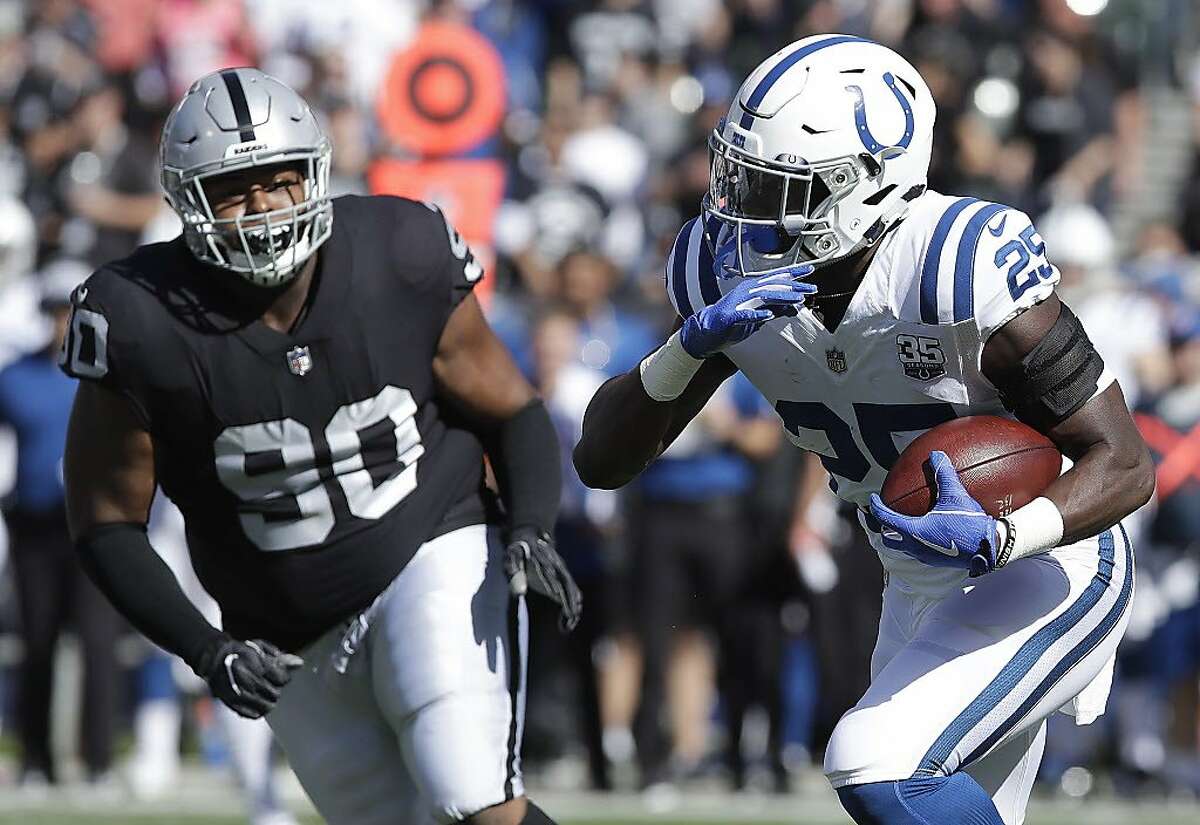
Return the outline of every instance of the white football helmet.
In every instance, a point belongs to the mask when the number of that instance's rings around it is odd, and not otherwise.
[[[718,123],[709,140],[712,153],[710,188],[702,203],[706,213],[721,219],[736,236],[737,270],[746,275],[802,263],[818,265],[841,259],[875,243],[926,187],[936,107],[928,87],[913,66],[891,49],[860,37],[828,34],[805,38],[782,49],[760,65],[743,83],[726,117]]]
[[[253,283],[269,287],[287,283],[328,238],[332,229],[332,206],[329,199],[331,145],[307,103],[292,88],[254,68],[239,68],[216,71],[197,80],[169,115],[164,127],[160,147],[161,181],[169,203],[182,221],[185,239],[191,252],[204,262],[235,272]],[[292,207],[230,219],[215,219],[202,184],[209,178],[250,168],[285,163],[300,163],[304,172],[305,199]]]

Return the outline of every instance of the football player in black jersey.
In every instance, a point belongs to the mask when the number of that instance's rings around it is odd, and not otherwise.
[[[245,716],[266,715],[307,792],[330,825],[450,822],[502,825],[551,822],[523,797],[519,753],[525,691],[526,587],[558,601],[566,627],[579,618],[580,596],[551,544],[562,470],[554,432],[545,409],[490,330],[471,291],[483,270],[437,208],[395,197],[328,197],[330,146],[306,103],[293,90],[257,70],[233,68],[197,80],[163,127],[162,186],[185,227],[181,236],[100,268],[77,292],[61,365],[81,381],[71,421],[65,461],[69,524],[86,569],[117,606],[147,637],[186,660],[220,699]],[[213,627],[193,608],[146,539],[145,524],[156,484],[184,511],[193,566],[222,609],[222,630]],[[498,481],[499,503],[491,501],[482,481],[485,451]]]

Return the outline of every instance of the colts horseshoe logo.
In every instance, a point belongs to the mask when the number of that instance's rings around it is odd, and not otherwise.
[[[855,120],[858,133],[867,151],[874,155],[890,148],[907,149],[913,136],[915,125],[912,107],[902,91],[897,86],[893,73],[888,72],[883,75],[883,80],[892,92],[902,109],[905,119],[905,131],[900,140],[893,144],[884,144],[876,139],[867,125],[864,96],[861,87],[856,85],[848,85],[845,89],[856,96],[855,108]]]

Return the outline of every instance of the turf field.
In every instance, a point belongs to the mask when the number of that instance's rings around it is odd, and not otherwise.
[[[606,804],[595,804],[595,799],[555,795],[545,799],[545,807],[559,815],[562,825],[711,825],[716,822],[734,825],[846,825],[850,822],[825,800],[797,799],[764,803],[761,799],[728,797],[688,802],[686,815],[676,812],[657,815],[646,813],[644,801],[632,796],[615,796]],[[9,801],[0,812],[0,825],[245,825],[246,819],[233,814],[189,814],[171,813],[164,809],[136,813],[102,806],[107,812],[96,814],[72,804],[45,805],[23,808]],[[1026,825],[1200,825],[1200,804],[1130,805],[1099,800],[1086,805],[1039,803],[1032,808]],[[319,818],[304,817],[303,825],[320,825]],[[601,810],[610,811],[602,817],[592,812]],[[795,808],[784,814],[780,808]]]
[[[809,825],[854,825],[844,814],[822,776],[814,771],[795,776],[795,795],[777,796],[760,793],[729,794],[715,784],[693,786],[650,796],[628,793],[601,795],[540,786],[530,793],[562,825]],[[246,825],[240,796],[222,772],[185,767],[171,799],[142,803],[133,802],[117,787],[101,793],[77,784],[67,784],[40,798],[31,798],[0,779],[0,825]],[[1134,805],[1103,797],[1085,804],[1074,801],[1035,800],[1025,825],[1200,825],[1200,802]],[[302,825],[322,825],[290,772],[279,772],[279,792],[290,808],[303,814]]]
[[[89,815],[78,812],[57,814],[20,812],[0,815],[2,825],[245,825],[247,819],[234,816],[148,815]],[[1200,811],[1169,813],[1151,807],[1144,810],[1114,808],[1098,811],[1088,809],[1075,814],[1046,814],[1031,816],[1025,825],[1143,825],[1197,825],[1200,821]],[[665,818],[621,819],[562,819],[563,825],[709,825],[717,822],[734,824],[744,822],[730,812],[729,818],[683,819]],[[803,818],[790,820],[750,820],[755,825],[852,825],[847,819]],[[321,825],[318,819],[304,819],[304,825]]]

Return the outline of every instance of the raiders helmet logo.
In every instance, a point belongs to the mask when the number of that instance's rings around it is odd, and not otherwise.
[[[844,352],[836,348],[834,349],[826,350],[827,367],[835,373],[844,373],[847,368],[846,356]]]
[[[289,370],[294,374],[298,376],[304,376],[313,368],[313,361],[308,346],[298,346],[291,349],[286,353],[286,357]]]

